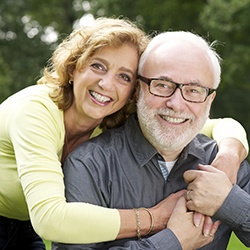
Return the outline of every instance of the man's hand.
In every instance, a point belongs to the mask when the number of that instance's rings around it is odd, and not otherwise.
[[[213,167],[208,165],[204,166],[205,165],[199,165],[199,170],[189,170],[184,173],[184,179],[188,184],[186,196],[187,200],[187,206],[190,210],[198,212],[209,216],[213,216],[220,207],[225,200],[229,193],[232,188],[232,184],[229,179],[225,173]]]

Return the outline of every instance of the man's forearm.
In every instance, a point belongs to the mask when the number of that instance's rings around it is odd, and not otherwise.
[[[235,233],[238,237],[246,246],[250,247],[250,195],[239,187],[238,185],[234,185],[231,191],[225,201],[222,205],[221,207],[214,216],[215,218],[220,220],[234,230]]]
[[[158,233],[146,239],[146,238],[139,241],[140,240],[135,240],[129,241],[123,246],[115,246],[108,249],[110,250],[138,250],[142,249],[147,250],[182,250],[182,246],[181,246],[179,241],[177,238],[170,229],[165,229]]]

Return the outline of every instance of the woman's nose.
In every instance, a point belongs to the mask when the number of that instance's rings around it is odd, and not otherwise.
[[[115,80],[113,76],[104,76],[99,80],[98,84],[102,89],[107,90],[111,90],[113,89],[115,84]]]

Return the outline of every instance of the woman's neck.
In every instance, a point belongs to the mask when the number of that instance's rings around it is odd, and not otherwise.
[[[74,150],[77,146],[86,141],[89,139],[94,129],[84,132],[80,133],[77,135],[70,135],[69,131],[65,128],[65,138],[64,142],[63,151],[61,162],[65,162],[64,161],[68,154]]]
[[[65,137],[63,150],[62,161],[63,162],[69,153],[73,151],[78,145],[89,139],[91,135],[95,128],[99,125],[101,121],[100,120],[88,119],[74,119],[75,117],[71,114],[74,112],[67,112],[67,110],[64,114],[64,115]]]

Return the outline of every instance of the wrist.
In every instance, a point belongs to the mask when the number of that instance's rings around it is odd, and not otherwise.
[[[137,227],[137,236],[140,241],[141,237],[151,234],[154,228],[154,218],[153,214],[149,209],[142,207],[140,208],[134,208],[135,215],[136,219]],[[150,224],[147,223],[148,219],[149,216],[150,220]]]

